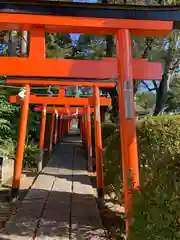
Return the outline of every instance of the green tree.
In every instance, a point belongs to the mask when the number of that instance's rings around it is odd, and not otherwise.
[[[149,109],[153,109],[155,105],[156,99],[156,97],[154,93],[152,92],[138,92],[135,97],[135,99],[136,105],[137,105],[145,109],[145,110]]]
[[[134,58],[146,58],[152,61],[158,61],[162,62],[164,69],[161,82],[159,86],[157,85],[156,81],[152,80],[154,87],[156,91],[156,106],[154,111],[154,115],[159,114],[167,102],[170,83],[174,77],[176,71],[179,66],[179,48],[178,44],[179,38],[179,30],[173,32],[166,38],[155,38],[147,37],[143,38],[133,37],[132,40],[132,50]],[[138,0],[133,1],[131,0],[114,0],[116,1],[108,0],[101,1],[105,4],[109,3],[113,4],[117,4],[117,3],[126,5],[130,4],[147,5],[175,5],[180,2],[177,0],[152,0],[148,1]],[[117,98],[118,94],[116,88],[112,89],[104,89],[105,92],[108,91],[113,101],[113,113],[116,119],[118,112],[118,103]],[[112,57],[114,54],[114,41],[112,36],[106,36],[106,57]],[[136,93],[137,89],[140,84],[140,81],[134,81],[134,92]]]

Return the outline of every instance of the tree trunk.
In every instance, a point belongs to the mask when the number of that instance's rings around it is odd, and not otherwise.
[[[8,39],[9,37],[8,42],[8,56],[16,56],[16,43],[15,32],[11,31],[9,31],[8,35],[9,33]]]
[[[20,46],[20,56],[24,56],[23,57],[28,55],[28,32],[24,31],[21,33]]]
[[[156,91],[156,104],[154,112],[154,114],[152,115],[156,116],[162,111],[166,103],[168,98],[168,94],[171,77],[173,75],[173,71],[175,70],[169,70],[174,67],[173,64],[173,51],[171,47],[169,47],[167,54],[167,55],[164,60],[165,60],[165,65],[164,74],[162,75],[162,79],[160,83],[159,87]]]
[[[167,100],[168,86],[167,81],[168,83],[168,76],[167,74],[163,74],[162,79],[160,83],[160,85],[156,92],[157,96],[156,94],[156,104],[154,112],[154,114],[152,115],[156,116],[161,112],[164,107],[165,103],[166,105]]]

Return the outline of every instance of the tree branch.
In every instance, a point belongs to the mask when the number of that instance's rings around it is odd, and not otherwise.
[[[152,44],[154,40],[155,39],[147,37],[146,40],[146,46],[142,55],[142,58],[147,58],[147,57],[149,53],[149,50],[150,52],[152,48]]]
[[[157,89],[158,88],[149,88],[148,84],[144,81],[141,81],[145,86],[148,90],[149,91],[153,91]]]
[[[157,89],[158,88],[157,84],[155,80],[152,81],[155,88]]]
[[[162,4],[163,2],[163,0],[158,0],[158,4]]]
[[[168,70],[172,71],[175,70],[177,67],[180,60],[180,59],[177,59],[173,65],[173,67]]]

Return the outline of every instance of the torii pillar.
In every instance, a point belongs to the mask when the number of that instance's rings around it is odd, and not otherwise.
[[[126,217],[126,231],[128,234],[131,223],[131,213],[132,205],[131,201],[132,189],[138,190],[139,188],[139,176],[138,157],[136,135],[136,120],[134,102],[133,80],[132,67],[131,37],[128,29],[122,29],[117,32],[116,37],[116,53],[118,65],[118,76],[119,102],[120,124],[121,145],[122,159],[122,169],[123,173],[124,193],[125,209]],[[129,182],[132,183],[132,188],[129,186]],[[129,178],[129,173],[132,175]]]

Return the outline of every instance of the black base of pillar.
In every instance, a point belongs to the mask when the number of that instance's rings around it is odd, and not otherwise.
[[[19,193],[19,188],[13,188],[11,189],[11,193],[10,197],[11,201],[14,201],[18,199]]]
[[[99,198],[103,198],[104,196],[104,192],[103,188],[98,188],[100,189],[97,189],[98,196]]]

